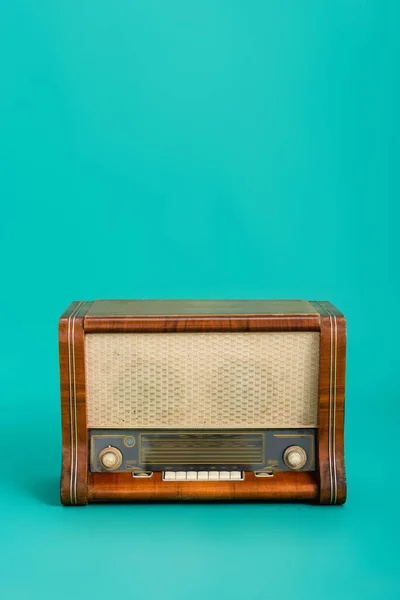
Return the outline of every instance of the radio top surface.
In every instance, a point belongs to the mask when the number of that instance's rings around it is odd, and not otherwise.
[[[303,300],[94,300],[87,313],[87,317],[128,316],[158,316],[189,315],[193,316],[208,315],[299,315],[318,314],[317,310],[309,301]]]

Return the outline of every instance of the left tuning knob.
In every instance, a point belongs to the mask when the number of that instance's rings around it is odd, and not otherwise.
[[[117,448],[112,446],[108,446],[101,451],[99,455],[99,460],[103,468],[109,471],[113,471],[117,469],[121,466],[122,462],[122,455],[121,451]]]

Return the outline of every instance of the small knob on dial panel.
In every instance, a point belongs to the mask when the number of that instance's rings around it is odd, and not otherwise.
[[[283,460],[288,468],[295,470],[301,469],[306,464],[307,460],[307,454],[303,448],[299,446],[291,446],[285,449],[283,456]]]
[[[122,463],[122,455],[121,451],[117,448],[112,446],[109,446],[101,451],[99,455],[99,460],[103,468],[109,471],[113,471],[119,468]]]

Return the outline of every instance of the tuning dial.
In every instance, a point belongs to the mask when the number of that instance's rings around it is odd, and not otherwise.
[[[297,470],[303,468],[307,461],[307,454],[303,448],[299,446],[290,446],[284,451],[283,458],[284,462],[289,469]]]
[[[112,446],[108,446],[101,451],[99,455],[99,460],[103,468],[109,471],[113,471],[119,468],[122,463],[122,455],[121,451],[117,448]]]

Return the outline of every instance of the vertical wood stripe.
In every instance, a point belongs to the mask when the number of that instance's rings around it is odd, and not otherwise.
[[[330,503],[336,503],[337,493],[337,477],[335,451],[336,427],[336,391],[337,355],[337,324],[336,317],[328,308],[327,310],[330,319],[331,333],[331,359],[330,363],[331,367],[330,378],[331,385],[330,388],[329,411],[329,428],[330,434],[329,445],[329,458],[331,467],[332,479],[330,495]]]
[[[337,433],[336,429],[337,421],[337,384],[338,362],[338,327],[337,316],[327,303],[314,302],[320,309],[321,315],[326,314],[329,318],[329,330],[330,334],[329,344],[330,348],[329,365],[329,394],[328,417],[328,453],[329,475],[330,486],[329,495],[329,504],[336,504],[338,499],[338,481],[337,464],[336,441]]]
[[[61,498],[64,504],[87,504],[87,443],[85,381],[84,342],[83,322],[85,314],[92,302],[73,302],[61,318],[59,331],[62,420],[63,453],[62,460],[61,489]]]
[[[71,457],[70,480],[70,500],[71,504],[77,504],[77,482],[78,460],[78,446],[77,429],[78,427],[76,409],[76,376],[75,353],[75,323],[77,315],[84,302],[80,302],[68,318],[68,361],[69,383],[69,403],[70,425],[70,453]]]

